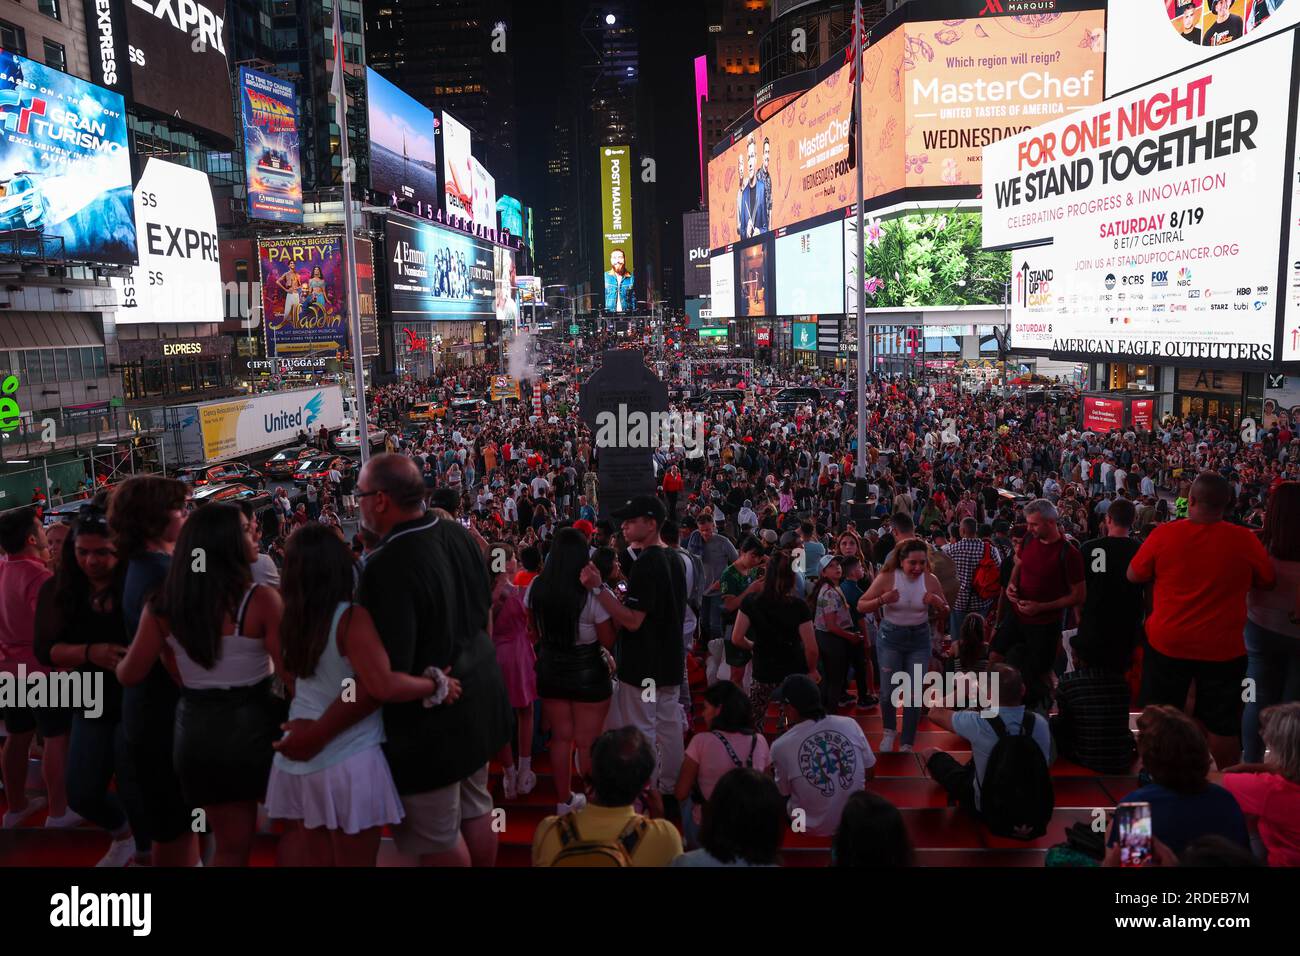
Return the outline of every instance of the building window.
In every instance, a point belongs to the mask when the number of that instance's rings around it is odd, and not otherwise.
[[[0,48],[4,49],[25,57],[27,52],[25,37],[25,31],[20,27],[0,19]]]
[[[59,0],[38,0],[38,8],[40,12],[56,20],[61,20]]]
[[[62,45],[47,38],[43,40],[45,64],[63,72],[67,71],[65,47]]]

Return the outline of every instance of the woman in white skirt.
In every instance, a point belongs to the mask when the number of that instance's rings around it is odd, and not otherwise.
[[[314,523],[293,533],[286,546],[282,583],[285,611],[280,633],[285,674],[292,681],[294,694],[288,720],[315,720],[342,694],[364,703],[367,698],[382,702],[424,699],[427,707],[458,698],[460,684],[439,671],[420,677],[394,672],[368,612],[351,602],[354,581],[352,553],[331,529]],[[315,866],[375,866],[382,827],[400,822],[404,813],[381,746],[384,741],[382,713],[378,709],[334,738],[310,761],[294,761],[277,752],[272,767],[266,802],[270,817],[297,822],[301,839],[290,838],[301,864]]]

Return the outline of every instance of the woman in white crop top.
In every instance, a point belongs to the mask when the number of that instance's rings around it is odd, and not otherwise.
[[[282,603],[276,590],[253,585],[250,566],[258,551],[248,520],[237,507],[215,504],[200,508],[185,522],[165,581],[143,613],[135,639],[117,667],[117,678],[127,688],[143,681],[160,657],[183,689],[175,720],[174,765],[187,804],[203,809],[216,843],[214,866],[247,866],[256,825],[256,804],[264,797],[273,754],[272,745],[286,716],[286,701],[272,693]]]
[[[899,543],[887,565],[897,570],[883,570],[859,600],[858,609],[863,615],[880,611],[883,617],[877,649],[880,670],[882,719],[884,728],[881,752],[892,752],[897,733],[896,709],[903,706],[902,752],[912,751],[921,713],[921,683],[932,659],[930,615],[946,616],[949,610],[940,582],[929,570],[928,546],[920,539],[912,538]]]

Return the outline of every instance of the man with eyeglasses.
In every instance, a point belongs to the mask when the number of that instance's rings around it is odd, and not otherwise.
[[[463,696],[452,705],[427,707],[420,701],[384,705],[385,753],[407,815],[393,833],[398,849],[428,866],[493,866],[498,838],[492,827],[492,799],[488,791],[488,760],[508,741],[512,726],[509,702],[488,629],[491,591],[485,558],[465,528],[426,510],[424,479],[411,458],[386,453],[373,458],[360,473],[357,490],[363,528],[381,539],[365,560],[356,598],[370,613],[394,671],[435,678],[453,668]],[[340,698],[317,721],[292,723],[289,736],[276,747],[292,759],[311,759],[329,740],[380,706],[374,701],[343,702]]]

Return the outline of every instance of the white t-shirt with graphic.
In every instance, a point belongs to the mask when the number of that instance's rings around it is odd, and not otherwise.
[[[850,717],[830,716],[819,720],[805,720],[791,728],[771,745],[771,757],[777,784],[782,794],[787,795],[790,813],[802,809],[807,833],[823,836],[833,835],[839,824],[845,804],[852,794],[864,788],[867,770],[875,765],[876,758],[859,724]]]

